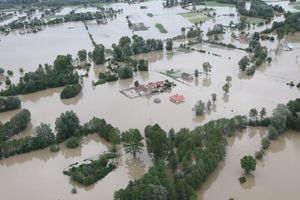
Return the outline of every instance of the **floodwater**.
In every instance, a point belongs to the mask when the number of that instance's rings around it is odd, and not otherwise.
[[[63,112],[71,110],[77,113],[82,124],[95,116],[104,119],[122,131],[132,128],[139,128],[142,132],[146,125],[158,123],[166,130],[173,128],[177,130],[183,127],[193,128],[214,119],[231,117],[238,114],[247,115],[251,108],[267,107],[268,115],[278,103],[285,103],[291,99],[299,98],[300,90],[286,85],[289,81],[299,82],[300,66],[300,45],[297,34],[286,39],[294,42],[294,51],[283,51],[278,48],[278,42],[261,42],[269,48],[273,60],[271,64],[265,64],[258,69],[253,77],[240,72],[237,63],[247,52],[239,50],[234,50],[206,44],[193,45],[195,49],[207,50],[207,54],[191,51],[156,52],[134,56],[149,60],[149,72],[137,72],[132,79],[122,80],[93,87],[91,82],[98,80],[98,73],[105,70],[105,66],[99,64],[90,68],[89,77],[83,79],[83,90],[77,97],[62,101],[59,96],[62,88],[56,88],[20,96],[23,108],[29,109],[31,113],[31,124],[15,138],[32,135],[32,129],[42,122],[50,124],[53,129],[56,118]],[[129,181],[140,177],[152,164],[146,152],[141,153],[137,162],[122,152],[118,168],[96,184],[86,188],[76,185],[69,177],[62,174],[63,169],[70,164],[106,151],[109,146],[95,135],[84,138],[83,144],[76,150],[68,150],[62,145],[62,151],[53,154],[47,149],[12,157],[0,161],[0,192],[4,199],[19,199],[20,194],[27,199],[112,199],[114,191],[125,187]],[[294,147],[300,144],[295,133],[288,133],[273,144],[265,159],[264,167],[260,163],[255,178],[251,178],[241,187],[236,179],[240,176],[239,158],[246,153],[253,153],[258,149],[260,139],[266,130],[249,129],[230,139],[227,157],[215,173],[199,192],[199,199],[227,199],[231,197],[239,197],[243,199],[266,194],[266,199],[273,198],[268,190],[263,191],[263,186],[278,174],[277,169],[286,163],[276,163],[276,168],[264,171],[267,166],[272,167],[278,156],[283,160],[291,159]],[[82,22],[74,22],[48,27],[36,34],[20,35],[16,32],[0,38],[0,67],[14,70],[13,83],[19,80],[19,67],[24,68],[25,72],[35,70],[39,63],[52,63],[56,55],[70,53],[75,57],[79,49],[93,50],[92,44]],[[143,22],[150,27],[148,31],[134,32],[145,37],[166,38],[178,35],[182,26],[192,26],[189,21],[176,13],[188,12],[180,8],[163,9],[160,1],[152,1],[142,4],[113,4],[114,8],[123,8],[124,12],[106,25],[98,25],[93,21],[88,22],[89,29],[97,43],[102,43],[108,48],[122,36],[132,34],[128,28],[125,16],[130,14],[133,22]],[[134,81],[138,80],[141,84],[166,79],[178,84],[171,91],[154,96],[129,99],[121,94],[120,90],[133,86]],[[202,71],[203,62],[211,62],[212,72],[184,84],[160,74],[166,70],[173,69],[191,73],[196,69]],[[216,23],[228,24],[231,20],[238,22],[237,16],[231,17],[225,15],[236,12],[234,8],[216,7],[217,18],[204,23],[201,28],[206,31]],[[198,100],[208,101],[212,93],[217,93],[217,103],[204,116],[195,117],[192,108]],[[231,39],[231,29],[224,34],[224,41],[244,48],[248,45]],[[170,102],[168,97],[177,93],[185,96],[185,102],[177,105]],[[227,75],[233,76],[230,91],[226,96],[222,90]],[[0,122],[6,122],[20,110],[0,113]],[[163,35],[154,27],[154,23],[162,23],[169,32]],[[288,189],[276,196],[287,194],[289,188],[292,192],[295,181],[292,177]],[[78,195],[72,195],[70,191],[73,186],[78,187]],[[288,166],[291,177],[296,171],[296,166]],[[217,193],[220,188],[228,189],[228,193]],[[273,155],[277,143],[281,152]],[[161,98],[161,103],[157,104],[153,102],[154,98]],[[140,5],[147,5],[148,9],[144,10],[140,9]],[[153,19],[147,16],[148,12],[154,13]],[[284,147],[280,147],[279,141],[283,141]],[[253,33],[256,29],[249,28],[249,32]],[[231,189],[222,185],[233,185]],[[226,165],[232,161],[238,164]],[[266,26],[255,28],[263,30]],[[227,179],[234,182],[227,184]],[[282,16],[274,19],[280,21]],[[0,80],[5,80],[3,75]],[[80,70],[80,74],[86,73]],[[213,53],[221,56],[214,56]]]
[[[1,199],[5,199],[16,200],[20,198],[20,195],[25,199],[47,200],[60,199],[64,200],[69,199],[112,199],[114,191],[127,186],[129,180],[137,179],[145,173],[152,164],[149,159],[146,152],[140,154],[136,160],[127,155],[123,155],[118,161],[119,165],[117,169],[108,174],[105,178],[99,181],[95,184],[88,187],[81,186],[70,180],[69,176],[62,174],[63,170],[71,164],[82,161],[87,158],[95,156],[104,152],[110,148],[110,144],[102,140],[96,135],[89,135],[83,139],[81,146],[73,150],[67,149],[62,143],[60,152],[54,153],[50,152],[48,148],[30,153],[16,156],[0,161],[0,174],[1,180],[0,184],[1,192]],[[72,195],[70,191],[73,187],[77,187],[77,195]],[[119,153],[124,154],[124,151]],[[142,156],[143,161],[140,160]]]
[[[299,133],[292,131],[287,131],[275,141],[273,141],[269,149],[262,160],[257,163],[256,171],[247,176],[247,182],[243,184],[239,183],[238,178],[244,174],[244,173],[240,166],[240,159],[245,155],[253,155],[260,147],[260,140],[266,133],[267,129],[255,128],[249,128],[242,133],[239,133],[235,136],[229,139],[229,145],[226,158],[220,164],[216,170],[201,187],[201,188],[198,192],[198,199],[212,200],[217,199],[227,199],[231,198],[247,200],[256,199],[266,200],[297,199],[299,198],[299,188],[300,180],[296,174],[300,166],[300,160],[299,156],[300,150],[300,137]]]

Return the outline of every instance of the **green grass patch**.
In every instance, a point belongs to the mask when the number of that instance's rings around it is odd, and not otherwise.
[[[205,21],[210,19],[210,17],[204,15],[198,12],[188,12],[186,13],[181,13],[180,15],[188,19],[191,23],[195,24],[196,23],[205,22]]]
[[[158,23],[156,23],[155,26],[161,33],[167,33],[167,31],[162,24]]]
[[[236,7],[236,5],[234,4],[225,3],[221,3],[214,1],[207,1],[205,4],[206,6],[211,7]]]
[[[134,31],[144,31],[148,30],[148,26],[147,28],[144,23],[133,23],[132,28]]]
[[[260,24],[258,23],[264,22],[264,23],[268,20],[256,17],[252,17],[244,16],[241,15],[241,17],[245,17],[247,22],[251,24],[255,23],[256,24]]]

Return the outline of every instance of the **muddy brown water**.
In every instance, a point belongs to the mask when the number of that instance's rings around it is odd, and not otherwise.
[[[298,188],[300,181],[297,172],[300,166],[299,151],[300,153],[300,136],[298,132],[291,131],[287,131],[275,141],[271,145],[263,159],[257,163],[256,171],[250,175],[247,176],[247,182],[243,184],[239,183],[238,178],[245,174],[240,167],[240,159],[247,154],[253,154],[260,146],[260,140],[266,133],[266,129],[256,128],[250,128],[242,133],[238,133],[237,136],[228,139],[229,145],[226,158],[219,166],[216,170],[201,187],[201,188],[198,192],[198,200],[205,199],[211,200],[216,199],[228,199],[232,198],[237,199],[243,199],[247,200],[256,199],[268,200],[269,199],[279,200],[284,199],[298,199],[299,195]]]
[[[183,127],[193,128],[214,119],[242,114],[246,115],[252,107],[266,107],[269,115],[277,103],[286,103],[289,99],[299,98],[300,90],[286,85],[289,81],[299,82],[300,66],[300,43],[296,43],[294,51],[274,51],[279,43],[264,42],[270,49],[273,60],[271,64],[265,64],[257,70],[254,76],[249,77],[239,71],[237,63],[246,52],[205,44],[192,46],[193,48],[205,50],[211,54],[204,54],[196,52],[185,53],[181,51],[167,52],[157,52],[139,55],[135,57],[150,60],[150,72],[137,72],[132,79],[122,80],[93,87],[91,82],[98,80],[98,73],[105,70],[104,65],[93,66],[89,72],[89,77],[83,79],[83,90],[77,97],[62,101],[59,96],[62,88],[56,88],[20,96],[23,108],[29,109],[32,115],[31,124],[15,138],[19,138],[31,135],[33,128],[41,123],[49,123],[54,130],[55,119],[64,111],[75,110],[82,124],[95,116],[102,118],[123,131],[133,127],[143,130],[146,125],[158,123],[166,130],[173,128],[177,130]],[[3,199],[19,199],[21,196],[26,199],[112,199],[114,191],[126,186],[129,181],[140,177],[153,164],[145,151],[134,161],[130,155],[122,154],[119,167],[102,180],[89,187],[81,187],[62,174],[62,170],[68,165],[102,153],[110,146],[95,135],[91,135],[84,139],[79,149],[69,150],[62,145],[59,153],[50,153],[48,149],[38,151],[5,159],[0,161],[0,191]],[[288,193],[292,199],[297,199],[297,191],[295,187],[298,183],[294,174],[297,170],[297,154],[299,150],[299,137],[297,133],[289,132],[273,143],[263,162],[259,163],[254,177],[250,177],[247,183],[241,186],[237,179],[240,175],[239,158],[245,154],[252,154],[258,149],[260,139],[265,133],[265,129],[249,129],[230,139],[227,156],[216,171],[201,188],[198,193],[199,199],[228,199],[232,196],[236,199],[284,199]],[[19,68],[23,67],[27,71],[35,70],[39,63],[52,63],[57,54],[71,53],[74,57],[78,50],[83,48],[89,50],[93,48],[83,24],[79,22],[48,27],[40,33],[21,36],[17,33],[1,37],[0,50],[0,66],[16,72],[12,79],[15,83],[19,78]],[[115,6],[125,8],[124,17],[119,17],[105,26],[97,26],[91,22],[87,24],[97,43],[102,43],[109,47],[127,32],[126,14],[133,14],[137,11],[133,18],[137,22],[144,21],[151,25],[149,32],[138,33],[146,37],[164,38],[177,35],[182,26],[191,26],[187,19],[179,17],[176,13],[184,12],[181,8],[167,9],[155,9],[161,2],[150,1],[146,11],[139,9],[139,4],[130,6],[123,4]],[[143,83],[167,79],[174,81],[177,85],[172,91],[149,97],[129,99],[118,91],[132,86],[135,80]],[[212,72],[207,76],[201,76],[185,85],[159,73],[172,68],[191,73],[197,68],[202,72],[202,63],[208,61],[213,65]],[[211,93],[217,93],[217,101],[212,110],[201,117],[195,117],[192,108],[198,100],[209,101]],[[169,96],[177,93],[186,96],[185,102],[177,105],[169,102]],[[157,22],[162,22],[169,32],[165,37],[151,26]],[[229,94],[225,95],[222,90],[227,74],[233,78]],[[0,113],[0,122],[6,122],[20,110]],[[231,42],[242,47],[248,46],[231,40],[229,30],[224,36],[224,41]],[[225,24],[238,18],[219,17],[216,22]],[[235,12],[235,9],[217,8],[218,14]],[[202,25],[205,31],[214,24],[211,20]],[[78,188],[78,194],[73,195],[69,192],[74,185]],[[279,175],[284,169],[288,169],[283,181]],[[161,98],[161,104],[154,104],[153,98]],[[152,19],[145,15],[152,11],[156,16]],[[293,42],[297,42],[297,35],[287,39]],[[288,183],[288,187],[280,190],[282,183]],[[213,56],[212,52],[221,55],[221,57]],[[179,22],[174,26],[174,20]],[[289,163],[296,161],[294,165]]]

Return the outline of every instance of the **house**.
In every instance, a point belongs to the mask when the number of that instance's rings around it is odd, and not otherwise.
[[[158,81],[156,82],[151,82],[147,84],[147,87],[151,89],[157,89],[163,86],[164,85],[164,81]]]
[[[185,99],[183,95],[181,95],[175,94],[177,95],[170,96],[170,101],[172,101],[174,103],[180,103],[184,102],[184,98]]]

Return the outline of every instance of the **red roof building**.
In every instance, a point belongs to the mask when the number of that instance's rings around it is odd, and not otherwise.
[[[184,102],[184,98],[185,99],[183,95],[181,95],[175,94],[177,95],[170,96],[170,101],[172,101],[174,103],[180,103]]]
[[[156,89],[162,87],[164,83],[164,81],[159,81],[155,82],[151,82],[147,84],[147,88],[148,87],[152,89]]]

